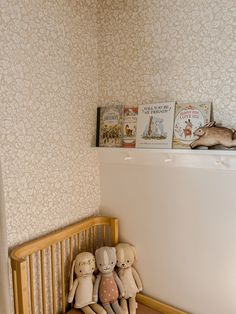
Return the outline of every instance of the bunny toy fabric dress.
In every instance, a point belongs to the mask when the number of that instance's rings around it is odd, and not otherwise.
[[[119,295],[117,286],[113,275],[109,276],[103,276],[101,279],[101,281],[99,289],[99,296],[102,303],[105,304],[113,303],[118,299],[118,295]]]
[[[95,303],[92,299],[93,289],[93,275],[91,274],[88,275],[83,277],[79,277],[78,280],[79,281],[75,296],[75,302],[74,307],[79,309],[84,307]]]
[[[122,283],[125,288],[125,299],[136,296],[136,292],[137,294],[139,291],[135,282],[132,272],[132,268],[130,267],[128,268],[120,269],[118,272],[119,277]]]

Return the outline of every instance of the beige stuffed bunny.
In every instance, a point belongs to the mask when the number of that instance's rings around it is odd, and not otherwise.
[[[117,263],[116,264],[118,268],[117,272],[125,290],[125,294],[124,298],[122,298],[121,302],[121,306],[125,314],[129,313],[131,314],[135,314],[137,305],[136,300],[136,293],[142,291],[142,285],[141,280],[137,272],[132,265],[136,258],[136,251],[134,247],[127,243],[121,243],[116,246]],[[129,312],[128,310],[127,301],[128,299],[129,307]]]
[[[94,301],[97,301],[99,295],[99,299],[108,314],[124,314],[121,308],[118,303],[119,293],[121,298],[124,294],[124,290],[121,282],[118,276],[114,270],[116,263],[116,251],[114,247],[102,247],[97,249],[95,253],[96,261],[97,266],[100,272],[97,277],[94,287]]]
[[[93,300],[93,289],[95,278],[93,274],[95,267],[95,259],[93,254],[89,252],[84,252],[78,254],[73,262],[71,271],[70,282],[70,289],[68,297],[68,302],[71,303],[75,300],[74,307],[80,309],[86,314],[107,314],[103,307],[97,304]],[[74,271],[76,275],[76,279],[74,281]]]

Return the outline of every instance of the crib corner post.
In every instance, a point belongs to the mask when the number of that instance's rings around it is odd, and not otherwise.
[[[23,260],[17,261],[12,259],[11,262],[13,274],[13,286],[14,292],[15,312],[18,314],[29,314],[28,290],[27,277],[27,264],[25,260]]]
[[[111,221],[111,238],[112,246],[115,246],[119,241],[119,223],[117,218],[112,218]]]

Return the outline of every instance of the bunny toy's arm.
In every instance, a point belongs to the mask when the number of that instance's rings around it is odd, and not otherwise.
[[[124,297],[125,293],[123,285],[121,281],[116,272],[113,272],[115,281],[118,287],[120,294],[120,298],[123,297]]]
[[[139,291],[142,291],[142,283],[139,275],[136,270],[132,267],[131,266],[133,276],[136,283],[137,287]]]
[[[101,274],[98,274],[98,275],[95,282],[93,290],[93,301],[96,302],[98,301],[98,292],[100,284],[101,278]]]
[[[70,291],[69,292],[68,299],[68,303],[72,303],[72,302],[74,298],[75,292],[79,282],[78,278],[76,278],[73,283],[73,285]]]

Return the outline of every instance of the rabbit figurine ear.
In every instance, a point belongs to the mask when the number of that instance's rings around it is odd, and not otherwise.
[[[77,260],[74,260],[72,265],[70,277],[70,285],[69,290],[71,290],[73,286],[74,271],[75,265],[75,261]]]
[[[215,126],[216,122],[214,121],[208,123],[204,126],[210,128],[214,126]]]

